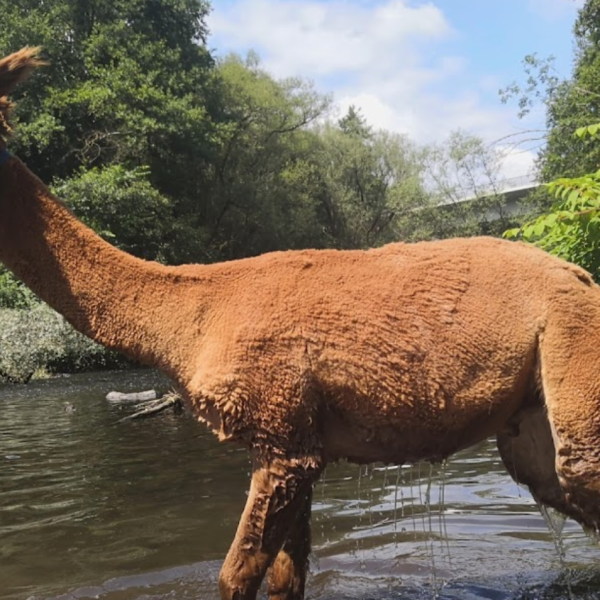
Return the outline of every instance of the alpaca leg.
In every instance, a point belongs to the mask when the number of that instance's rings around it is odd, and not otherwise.
[[[219,581],[221,600],[254,600],[268,567],[272,564],[283,545],[293,524],[304,505],[306,496],[318,474],[318,469],[304,467],[296,460],[285,461],[277,460],[254,470],[248,499],[235,536],[222,568]]]
[[[548,326],[541,344],[541,375],[543,392],[555,450],[555,471],[568,508],[568,514],[576,519],[582,525],[598,532],[600,528],[600,358],[597,346],[597,332],[586,324],[600,322],[600,310],[581,304],[577,307],[585,317],[585,328],[573,317],[560,328]],[[564,312],[568,315],[567,308],[562,307]]]
[[[508,427],[497,435],[497,445],[504,464],[512,478],[518,483],[528,487],[538,504],[549,506],[566,515],[573,516],[572,511],[566,501],[565,494],[560,485],[555,466],[556,451],[550,425],[545,408],[541,402],[535,402],[522,409],[511,418]]]
[[[279,552],[269,572],[268,581],[268,595],[270,600],[301,600],[304,596],[304,590],[311,544],[310,521],[312,497],[312,485],[305,493],[300,509],[283,546]]]
[[[594,395],[575,393],[571,390],[565,390],[564,394],[547,396],[548,413],[555,447],[555,472],[567,508],[561,511],[572,517],[585,527],[600,534],[600,424],[597,415],[600,398],[600,390],[596,390]],[[586,406],[593,407],[593,411],[587,411]]]

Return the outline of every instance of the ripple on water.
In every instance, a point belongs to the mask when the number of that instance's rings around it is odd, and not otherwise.
[[[218,444],[206,430],[188,417],[163,416],[150,420],[120,424],[121,417],[134,409],[105,402],[105,394],[110,390],[129,391],[169,386],[161,377],[151,371],[81,375],[24,386],[0,386],[0,596],[1,600],[97,598],[104,600],[177,600],[215,598],[218,569],[232,538],[246,497],[249,463],[244,449]],[[492,443],[486,443],[471,451],[461,453],[429,478],[429,466],[382,467],[330,466],[314,493],[312,574],[308,586],[309,599],[341,599],[441,598],[461,600],[555,600],[567,598],[570,586],[574,600],[600,597],[599,552],[570,521],[562,533],[566,562],[559,561],[552,536],[528,494],[514,485],[505,473]],[[75,410],[64,411],[67,401]]]

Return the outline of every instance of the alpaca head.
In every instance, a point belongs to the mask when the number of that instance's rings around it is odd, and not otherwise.
[[[12,132],[12,128],[9,119],[9,112],[13,105],[9,100],[8,96],[12,91],[21,81],[25,80],[35,67],[45,64],[39,58],[39,48],[23,48],[23,49],[8,56],[0,60],[0,149],[4,148],[8,138]]]

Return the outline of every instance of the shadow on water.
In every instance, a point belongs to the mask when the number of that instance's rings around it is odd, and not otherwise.
[[[216,597],[218,570],[231,540],[246,497],[250,464],[244,449],[222,444],[189,417],[162,416],[144,421],[117,423],[133,407],[108,404],[104,398],[109,390],[167,389],[169,383],[151,371],[70,376],[20,387],[0,387],[0,598],[4,600],[99,598],[103,600],[199,600]],[[519,489],[505,473],[492,443],[459,454],[443,467],[359,467],[345,464],[329,466],[322,481],[316,485],[313,509],[313,557],[307,597],[317,600],[349,599],[563,600],[585,600],[600,597],[600,569],[596,568],[600,552],[573,523],[567,522],[561,540],[565,558],[557,553],[556,543],[527,492]]]

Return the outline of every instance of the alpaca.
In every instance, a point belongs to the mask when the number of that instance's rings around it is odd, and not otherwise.
[[[254,459],[247,503],[218,581],[222,600],[253,600],[265,575],[270,600],[303,599],[310,542],[310,511],[313,484],[329,461],[402,463],[421,460],[439,461],[494,434],[502,457],[513,478],[530,487],[537,501],[553,507],[598,533],[600,525],[600,338],[600,289],[585,271],[527,245],[488,238],[459,239],[413,244],[398,243],[366,251],[312,250],[276,253],[219,264],[170,267],[137,259],[109,245],[78,221],[18,159],[5,150],[10,130],[8,94],[39,62],[36,49],[24,49],[0,61],[0,260],[83,334],[142,363],[162,369],[175,383],[193,414],[223,440],[245,444]]]

